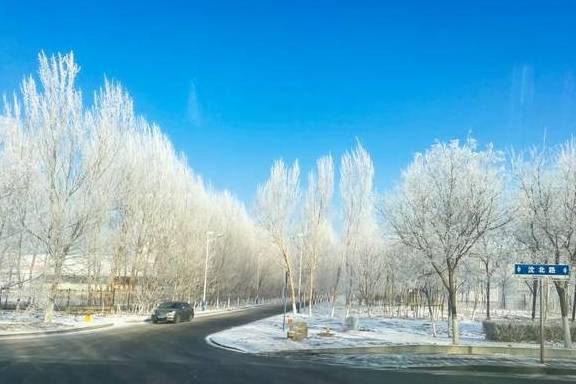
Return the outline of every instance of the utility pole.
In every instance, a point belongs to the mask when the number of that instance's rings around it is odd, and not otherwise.
[[[302,262],[303,254],[304,238],[304,234],[299,232],[298,236],[301,240],[300,249],[299,270],[298,291],[298,313],[302,312],[301,311],[302,302],[301,297],[301,292],[302,272]]]
[[[285,276],[284,283],[282,290],[283,306],[283,328],[282,326],[283,332],[285,329],[286,320],[287,304],[287,294],[288,276],[288,272],[285,272]]]
[[[206,310],[206,301],[207,279],[208,267],[209,253],[209,249],[211,237],[215,233],[212,231],[207,231],[206,234],[206,248],[205,261],[204,282],[203,291],[202,306],[203,310]],[[223,235],[219,233],[220,234],[216,234],[216,238],[222,237]]]

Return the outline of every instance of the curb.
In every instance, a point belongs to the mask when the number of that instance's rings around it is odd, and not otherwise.
[[[211,338],[211,335],[208,335],[205,339],[206,343],[211,346],[217,348],[235,352],[240,353],[249,353],[239,348],[232,347],[219,343],[215,341]]]
[[[96,325],[84,327],[53,330],[27,332],[8,334],[0,334],[0,339],[17,338],[21,338],[35,336],[52,335],[61,334],[76,333],[85,331],[101,329],[111,327],[115,324],[113,323],[105,323]]]
[[[442,374],[453,373],[471,372],[483,374],[498,374],[502,373],[518,375],[519,377],[528,375],[530,379],[534,379],[534,375],[545,375],[548,377],[564,377],[572,379],[576,374],[576,369],[562,367],[548,366],[545,362],[545,365],[529,366],[517,366],[477,364],[448,366],[429,367],[413,367],[409,369],[413,370],[434,373],[442,372]]]
[[[503,355],[538,358],[540,355],[540,351],[539,347],[490,346],[462,345],[451,345],[424,344],[420,345],[388,345],[357,347],[333,348],[322,348],[267,352],[267,354],[287,353],[296,354],[432,354],[485,356],[488,355]],[[547,348],[545,351],[545,358],[568,359],[576,359],[576,349]]]

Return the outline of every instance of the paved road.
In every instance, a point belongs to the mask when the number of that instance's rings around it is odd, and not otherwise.
[[[211,347],[205,343],[205,336],[216,331],[274,314],[278,310],[273,308],[261,308],[252,310],[207,318],[199,318],[190,323],[183,323],[175,325],[161,325],[145,324],[90,333],[11,340],[0,340],[0,383],[196,383],[399,383],[403,384],[450,383],[525,383],[528,378],[469,374],[465,373],[449,374],[408,371],[382,371],[327,365],[311,361],[290,359],[279,357],[265,357],[242,354]],[[532,377],[533,382],[543,383],[547,380],[543,377]]]

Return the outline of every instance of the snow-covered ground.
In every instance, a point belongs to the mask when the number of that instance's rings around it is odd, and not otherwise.
[[[44,313],[40,310],[26,310],[17,312],[12,310],[0,310],[0,336],[5,336],[26,333],[75,329],[89,327],[106,324],[111,324],[115,326],[123,326],[140,323],[144,322],[150,318],[150,314],[93,314],[91,321],[87,322],[82,315],[70,315],[60,312],[55,312],[53,321],[49,323],[44,323]],[[240,307],[220,308],[213,308],[203,311],[197,311],[195,315],[197,317],[211,316],[227,312],[248,309],[254,307],[254,305],[245,305]]]
[[[119,322],[120,318],[113,319],[109,317],[94,315],[91,322],[85,322],[83,316],[76,316],[59,313],[55,313],[53,321],[49,323],[43,322],[44,317],[42,311],[0,311],[0,335],[7,335],[32,332],[36,332],[71,329],[94,326],[102,324]],[[123,322],[128,318],[122,318]]]
[[[382,318],[373,313],[371,317],[364,313],[352,311],[352,315],[359,317],[359,329],[355,331],[347,331],[344,326],[344,310],[337,311],[334,318],[330,317],[330,305],[319,305],[314,308],[314,312],[311,318],[304,314],[297,315],[295,319],[306,321],[308,325],[308,338],[300,342],[287,339],[286,332],[282,327],[283,321],[283,315],[274,316],[241,326],[222,331],[209,336],[210,341],[220,345],[251,353],[257,353],[321,348],[336,348],[381,345],[412,344],[451,344],[451,340],[448,335],[447,322],[443,321],[436,322],[436,338],[432,334],[432,324],[429,320],[415,319]],[[481,321],[460,320],[460,342],[464,345],[478,344],[489,345],[503,345],[499,343],[486,341]],[[326,329],[330,330],[331,337],[322,335]]]

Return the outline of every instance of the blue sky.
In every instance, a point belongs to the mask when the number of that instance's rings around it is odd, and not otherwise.
[[[377,187],[380,191],[391,187],[415,152],[422,151],[436,140],[463,139],[470,134],[484,144],[492,142],[501,149],[540,144],[546,131],[547,143],[560,143],[576,131],[576,1],[403,1],[393,5],[383,1],[230,1],[84,1],[33,2],[0,0],[0,93],[16,90],[22,77],[37,70],[36,54],[41,50],[49,53],[73,51],[82,68],[79,83],[87,96],[102,83],[104,75],[122,82],[134,97],[137,111],[161,125],[178,150],[186,154],[191,167],[219,188],[227,188],[250,204],[257,184],[265,180],[271,161],[281,157],[288,161],[298,158],[306,171],[318,157],[329,152],[338,157],[359,138],[374,157]]]

